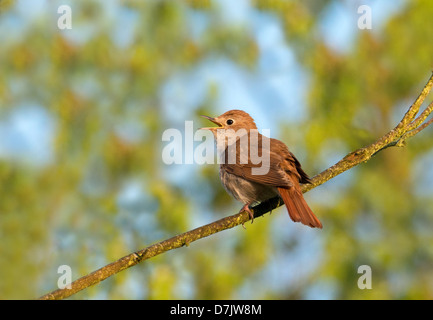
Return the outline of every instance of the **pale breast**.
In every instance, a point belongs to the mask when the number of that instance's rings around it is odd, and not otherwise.
[[[223,185],[227,192],[231,195],[237,200],[245,204],[251,204],[264,201],[278,195],[277,189],[274,187],[264,185],[250,181],[236,175],[228,173],[220,167],[220,178]]]

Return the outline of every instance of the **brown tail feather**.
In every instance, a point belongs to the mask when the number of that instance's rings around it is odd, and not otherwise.
[[[306,202],[301,192],[293,187],[289,189],[283,188],[277,188],[287,208],[290,218],[295,222],[300,222],[305,225],[309,226],[313,228],[322,228],[322,224],[314,214]]]

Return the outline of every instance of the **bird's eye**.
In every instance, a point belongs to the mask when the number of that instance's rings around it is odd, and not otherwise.
[[[229,119],[226,121],[227,125],[231,125],[235,122],[231,119]]]

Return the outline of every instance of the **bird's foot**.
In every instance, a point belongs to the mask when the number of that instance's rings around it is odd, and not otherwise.
[[[239,212],[239,213],[243,212],[247,212],[249,215],[251,219],[251,223],[253,223],[254,219],[254,215],[250,208],[249,209],[249,204],[245,204],[241,209]],[[242,225],[245,229],[244,223]]]

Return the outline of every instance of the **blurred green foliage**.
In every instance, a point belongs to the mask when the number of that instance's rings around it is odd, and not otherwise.
[[[225,24],[216,1],[116,1],[118,13],[137,20],[131,41],[119,46],[113,35],[123,27],[116,15],[102,14],[105,1],[73,1],[73,31],[57,29],[57,3],[49,2],[50,11],[33,20],[16,38],[3,39],[0,51],[0,123],[5,123],[24,102],[35,103],[48,112],[54,123],[53,149],[48,161],[36,165],[32,158],[0,157],[0,299],[34,298],[56,288],[58,265],[70,265],[75,279],[129,253],[170,236],[236,211],[239,206],[226,195],[218,180],[216,164],[187,171],[193,176],[179,183],[167,177],[166,167],[161,160],[161,133],[172,124],[161,106],[161,88],[172,75],[193,70],[202,61],[221,56],[254,75],[261,52],[251,30],[241,25]],[[312,191],[307,198],[324,224],[323,232],[292,224],[283,211],[258,219],[254,224],[221,233],[145,262],[78,294],[72,298],[132,299],[293,298],[396,299],[433,297],[433,209],[433,194],[419,192],[418,182],[431,167],[432,132],[429,128],[411,140],[405,149],[387,149],[368,162]],[[346,153],[371,142],[394,126],[419,92],[429,75],[432,65],[433,2],[424,0],[406,1],[381,29],[359,31],[350,51],[342,53],[331,49],[320,36],[318,22],[331,1],[251,0],[253,10],[278,20],[286,40],[309,77],[307,93],[308,117],[301,122],[295,123],[281,119],[282,139],[302,154],[303,165],[311,174],[320,172]],[[189,119],[197,119],[199,114],[217,115],[214,108],[219,90],[210,84],[206,100],[189,112]],[[364,264],[371,265],[373,273],[373,290],[360,290],[357,286],[357,267]],[[0,1],[0,19],[21,19],[13,1]],[[191,13],[202,15],[207,25],[199,36],[191,36]],[[131,185],[141,192],[132,204],[121,202]],[[422,169],[417,163],[431,166]]]

